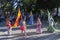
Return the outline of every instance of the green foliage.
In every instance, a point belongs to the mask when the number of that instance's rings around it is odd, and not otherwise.
[[[32,10],[44,8],[42,9],[52,9],[56,7],[59,7],[60,5],[60,0],[22,0],[23,4],[24,4],[24,8],[28,10]],[[4,3],[3,4],[1,7],[5,10],[11,10],[15,11],[17,9],[13,9],[11,1],[13,0],[6,0],[4,1],[0,0]],[[32,6],[33,4],[37,6],[34,7]]]
[[[4,8],[4,10],[9,10],[11,8],[11,4],[8,2]]]
[[[37,0],[37,4],[35,5],[39,8],[41,8],[46,9],[44,8],[48,9],[52,9],[56,7],[59,7],[60,5],[60,1],[58,0]]]
[[[30,2],[30,0],[23,0],[24,3],[28,5]]]
[[[23,0],[24,3],[28,5],[34,3],[36,3],[36,0]]]

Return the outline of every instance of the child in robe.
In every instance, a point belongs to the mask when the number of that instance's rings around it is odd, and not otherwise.
[[[12,31],[12,26],[10,20],[7,20],[6,24],[8,31],[8,35],[11,35]]]
[[[22,34],[26,35],[26,24],[25,19],[23,19],[22,24],[20,27],[21,33],[24,33]]]
[[[36,33],[42,33],[42,29],[41,28],[42,24],[40,18],[38,16],[37,23]]]

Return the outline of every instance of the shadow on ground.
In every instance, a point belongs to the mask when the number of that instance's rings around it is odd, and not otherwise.
[[[0,40],[6,40],[10,39],[21,40],[48,40],[46,39],[51,40],[56,40],[60,38],[60,32],[51,34],[50,35],[40,36],[41,35],[49,33],[45,31],[41,34],[38,34],[34,32],[29,32],[28,31],[27,36],[25,36],[22,34],[21,33],[15,34],[9,35],[11,36],[5,35],[0,35],[0,37],[3,36],[7,36],[5,37],[0,38]],[[37,36],[32,36],[34,35],[39,35]],[[32,37],[27,37],[30,36]]]

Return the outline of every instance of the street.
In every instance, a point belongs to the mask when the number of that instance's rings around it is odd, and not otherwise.
[[[56,31],[53,33],[48,33],[47,31],[48,23],[47,26],[45,22],[44,21],[42,28],[42,32],[43,30],[42,34],[37,34],[36,31],[36,25],[35,24],[33,25],[27,25],[27,32],[26,30],[27,36],[24,36],[24,34],[21,34],[21,32],[17,26],[17,28],[13,28],[12,35],[8,36],[7,33],[7,27],[6,26],[4,27],[0,27],[0,40],[60,40],[60,30],[57,30],[58,29],[60,29],[59,25],[60,27],[60,24],[55,25],[57,26],[56,29]]]
[[[27,29],[26,34],[27,32],[27,36],[23,36],[25,35],[20,33],[22,32],[19,30],[14,30],[12,31],[12,35],[8,36],[7,33],[7,31],[3,32],[0,32],[0,40],[59,40],[60,38],[60,30],[57,30],[53,33],[48,33],[46,28],[42,28],[43,33],[42,34],[38,34],[36,33],[36,29]]]

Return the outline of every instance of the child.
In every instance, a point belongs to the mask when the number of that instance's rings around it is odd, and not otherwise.
[[[50,23],[48,28],[47,31],[53,33],[55,30],[54,25],[55,27],[54,22],[54,21],[51,15],[50,19]]]
[[[25,33],[23,34],[26,35],[26,23],[24,19],[22,22],[21,28],[20,26],[21,33]]]
[[[10,21],[8,27],[8,35],[11,35],[12,30],[12,26]]]
[[[33,25],[34,22],[32,21],[34,20],[32,12],[31,11],[30,17],[29,15],[30,19],[29,24],[32,25]]]
[[[42,25],[40,18],[38,16],[37,23],[36,33],[42,33],[41,27]]]
[[[12,28],[11,23],[8,19],[7,21],[7,25],[8,31],[8,35],[11,35]]]

